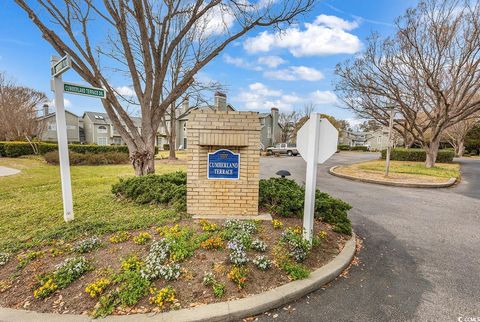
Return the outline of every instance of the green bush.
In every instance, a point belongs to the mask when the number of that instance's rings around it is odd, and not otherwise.
[[[301,217],[303,214],[305,189],[292,180],[283,178],[271,178],[267,180],[260,180],[260,184],[259,207],[278,215],[288,217]],[[348,217],[348,210],[352,209],[349,204],[341,200],[332,197],[326,193],[316,190],[315,211],[315,217],[325,222],[333,225],[333,230],[340,233],[351,234],[351,223]]]
[[[125,164],[129,162],[129,157],[128,153],[118,152],[90,153],[91,152],[83,153],[79,153],[71,151],[70,150],[69,155],[70,165],[98,165],[121,164]],[[59,164],[59,158],[58,151],[54,151],[50,152],[47,152],[44,156],[47,163],[56,165]]]
[[[354,146],[349,149],[352,151],[368,151],[368,147],[366,146]]]
[[[128,147],[125,145],[99,145],[77,144],[69,144],[69,151],[79,153],[87,153],[96,154],[110,152],[114,152],[129,153]],[[0,142],[0,156],[13,157],[18,157],[20,156],[34,154],[33,150],[31,146],[28,142]],[[39,154],[45,154],[59,149],[56,143],[41,142],[36,144],[38,148]],[[158,147],[155,147],[155,154],[159,153],[158,152]]]
[[[28,142],[0,142],[0,146],[1,144],[3,146],[0,149],[1,156],[12,157],[18,157],[24,155],[33,154],[33,150],[31,146]]]
[[[168,144],[163,144],[163,150],[164,150],[168,151],[170,149],[170,145]]]
[[[182,172],[175,172],[162,175],[150,175],[125,179],[120,179],[120,182],[112,186],[112,192],[118,196],[121,196],[132,200],[137,203],[144,204],[153,203],[172,206],[178,211],[186,211],[186,173]]]
[[[345,144],[340,144],[337,146],[337,150],[343,151],[347,151],[350,150],[350,146]]]
[[[416,149],[394,148],[391,153],[391,160],[402,161],[407,161],[426,162],[426,153],[424,149]],[[441,163],[449,163],[453,162],[453,159],[455,155],[454,151],[450,149],[445,149],[443,150],[439,150],[437,156],[436,162]],[[386,150],[381,150],[381,158],[384,159],[386,158]]]

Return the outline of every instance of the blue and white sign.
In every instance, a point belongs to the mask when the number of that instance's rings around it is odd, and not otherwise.
[[[208,170],[207,179],[218,179],[235,180],[239,179],[240,155],[231,151],[227,149],[221,149],[208,154]]]

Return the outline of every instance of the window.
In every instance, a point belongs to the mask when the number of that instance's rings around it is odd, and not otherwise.
[[[267,137],[268,139],[272,138],[272,131],[271,126],[268,126],[267,129]]]
[[[50,123],[49,121],[48,126],[48,130],[51,131],[56,131],[56,123]]]
[[[107,139],[106,137],[99,137],[97,142],[99,146],[100,145],[106,145],[108,144]]]
[[[183,127],[184,133],[188,132],[187,131],[187,121],[185,121]]]
[[[67,130],[76,130],[77,127],[74,125],[67,125]]]
[[[265,125],[265,118],[261,118],[260,121],[260,122],[262,126]]]
[[[107,133],[107,127],[105,126],[99,126],[97,132],[100,133]]]
[[[122,143],[122,142],[121,138],[116,137],[114,138],[113,139],[113,144],[117,145],[121,145]]]

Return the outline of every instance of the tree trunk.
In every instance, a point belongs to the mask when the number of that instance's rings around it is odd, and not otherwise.
[[[141,176],[150,174],[155,173],[155,134],[152,134],[147,137],[145,146],[140,149],[134,150],[130,149],[130,159],[133,167],[135,171],[136,176]]]
[[[169,148],[169,159],[172,160],[177,160],[176,153],[176,124],[175,103],[172,103],[171,109],[170,124]]]
[[[425,166],[428,168],[434,167],[435,165],[436,160],[438,152],[440,140],[436,139],[433,141],[428,142],[424,148],[426,152],[426,159]]]
[[[462,157],[465,151],[464,141],[462,140],[461,139],[458,143],[457,150],[457,155],[458,157]]]

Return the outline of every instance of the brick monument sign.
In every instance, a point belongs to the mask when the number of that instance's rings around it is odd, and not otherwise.
[[[205,109],[198,109],[190,114],[187,126],[188,138],[187,155],[188,164],[187,171],[187,212],[197,217],[249,217],[258,215],[259,173],[260,123],[258,113],[254,112],[224,111]]]

